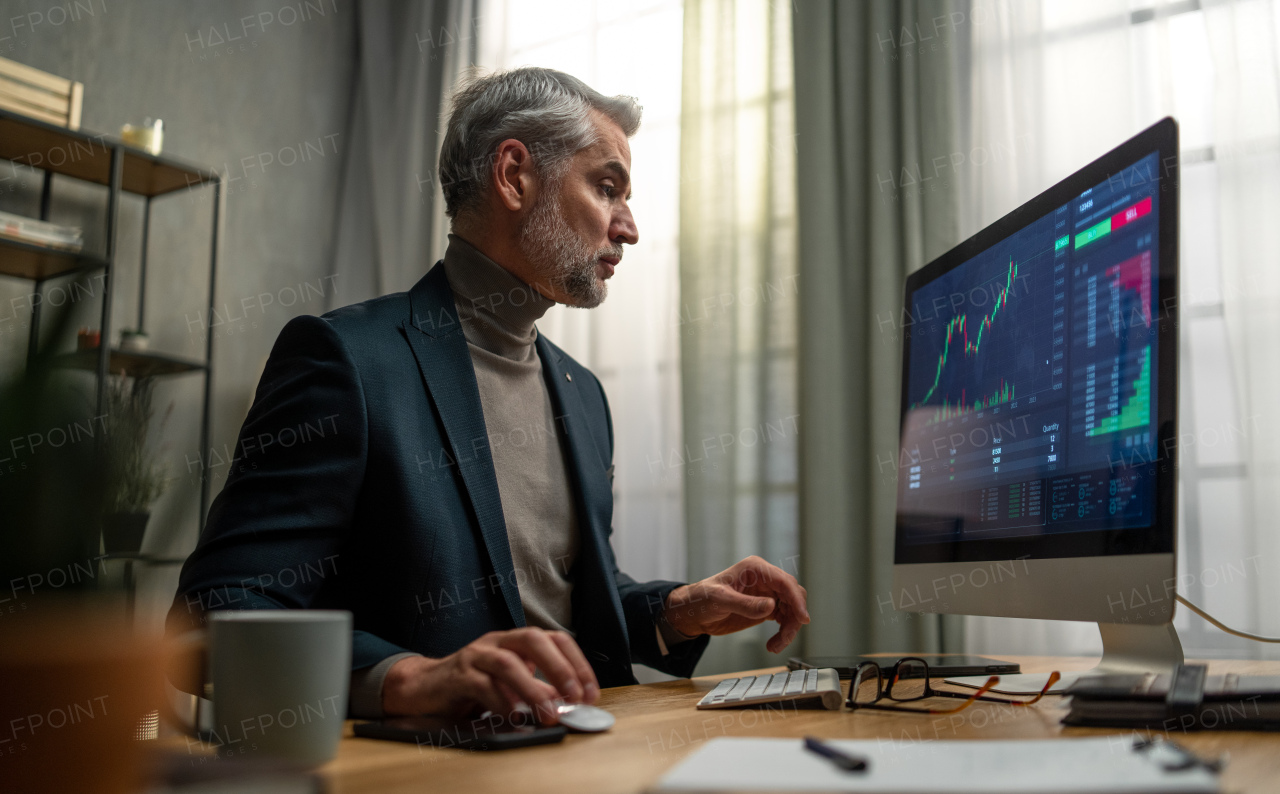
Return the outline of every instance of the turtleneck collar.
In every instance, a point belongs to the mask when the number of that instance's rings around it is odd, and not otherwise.
[[[460,237],[450,234],[448,247],[443,260],[446,276],[452,290],[467,341],[487,351],[507,358],[522,359],[533,353],[532,346],[537,337],[535,324],[555,303],[528,285]]]

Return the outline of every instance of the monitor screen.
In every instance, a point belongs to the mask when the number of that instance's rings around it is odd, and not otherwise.
[[[1158,513],[1160,389],[1176,389],[1172,366],[1161,372],[1161,201],[1177,199],[1161,195],[1161,152],[1156,148],[1076,183],[1070,193],[1050,191],[1027,206],[1013,229],[1006,218],[999,239],[981,235],[909,279],[904,312],[904,361],[896,559],[897,563],[1168,551],[1173,538],[1154,531]]]

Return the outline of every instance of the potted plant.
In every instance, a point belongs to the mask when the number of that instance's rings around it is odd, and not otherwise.
[[[152,505],[165,488],[165,471],[156,464],[147,447],[148,430],[153,416],[152,401],[154,382],[152,378],[129,379],[124,376],[110,376],[108,387],[107,424],[103,456],[106,497],[103,519],[103,539],[105,553],[139,553]]]

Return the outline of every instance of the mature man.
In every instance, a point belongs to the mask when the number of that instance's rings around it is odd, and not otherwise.
[[[678,676],[690,675],[711,634],[726,634],[773,619],[781,625],[767,647],[780,652],[808,619],[804,589],[788,574],[754,556],[694,585],[635,581],[618,570],[611,547],[613,432],[606,398],[597,378],[538,333],[534,323],[556,302],[590,309],[605,300],[608,280],[639,233],[629,208],[630,137],[638,128],[641,110],[630,97],[605,97],[567,74],[532,67],[476,79],[456,96],[440,157],[440,174],[453,231],[445,258],[411,289],[314,317],[296,317],[280,333],[241,433],[238,467],[213,505],[206,530],[184,568],[168,621],[172,632],[201,624],[205,610],[220,608],[346,608],[354,613],[351,714],[466,713],[480,706],[504,713],[524,702],[549,716],[553,698],[593,703],[600,687],[634,683],[633,660]],[[329,432],[296,433],[323,421]]]

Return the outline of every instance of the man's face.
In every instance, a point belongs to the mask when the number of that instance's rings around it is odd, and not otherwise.
[[[597,143],[573,155],[566,173],[558,180],[546,185],[521,227],[520,244],[526,259],[534,266],[538,283],[555,301],[582,308],[595,308],[607,295],[607,280],[612,276],[622,257],[622,245],[638,243],[638,231],[628,206],[630,195],[630,150],[626,136],[618,125],[599,112],[592,111],[597,131]]]

